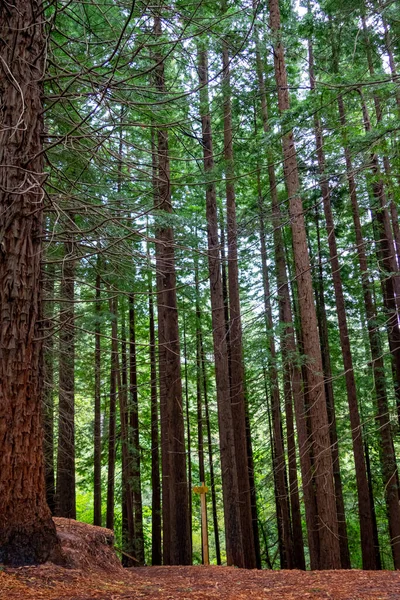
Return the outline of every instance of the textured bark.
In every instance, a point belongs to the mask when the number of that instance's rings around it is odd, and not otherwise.
[[[110,298],[110,310],[112,322],[111,325],[112,328],[111,333],[112,338],[111,343],[111,357],[110,380],[109,409],[108,434],[108,464],[107,487],[107,499],[106,522],[106,527],[110,529],[114,529],[114,511],[115,471],[116,447],[116,407],[117,385],[118,353],[117,328],[117,309],[118,311],[117,297]]]
[[[396,207],[390,197],[390,187],[386,190],[380,171],[379,161],[376,153],[372,152],[370,158],[371,170],[373,177],[372,190],[375,201],[372,208],[376,222],[375,229],[378,235],[378,244],[379,250],[377,255],[380,268],[385,274],[382,284],[384,303],[388,314],[387,329],[390,348],[392,355],[392,368],[398,418],[400,424],[400,331],[398,319],[398,313],[400,309],[400,283],[398,257],[393,233],[399,237],[399,231]],[[375,73],[372,53],[373,49],[365,16],[362,13],[362,23],[369,73],[373,77]],[[365,131],[370,132],[372,128],[366,103],[360,90]],[[374,92],[373,97],[377,124],[382,121],[383,113],[379,96]],[[388,157],[384,153],[383,162],[386,177],[389,183],[391,179],[391,169]],[[391,210],[393,231],[389,214],[388,205]],[[364,3],[363,12],[367,8]]]
[[[165,516],[169,514],[169,492],[168,488],[169,470],[168,453],[166,444],[167,438],[166,386],[165,375],[165,348],[163,344],[164,335],[162,331],[164,320],[163,314],[165,309],[163,302],[161,290],[162,288],[162,280],[158,268],[156,274],[156,288],[157,292],[156,299],[158,322],[157,334],[158,338],[158,359],[159,381],[159,399],[161,438],[161,461],[162,483],[161,487],[162,495],[161,513],[162,517],[162,562],[167,565],[170,561],[170,552],[169,527],[163,525]],[[156,143],[156,136],[153,128],[151,134],[152,160],[152,175],[154,206],[157,210],[161,203],[159,195],[158,180],[158,157]],[[155,243],[156,266],[161,261],[160,246]]]
[[[279,293],[278,299],[279,307],[279,319],[284,328],[284,333],[282,343],[282,351],[284,362],[284,387],[287,430],[290,496],[292,519],[293,551],[294,567],[305,570],[305,563],[297,473],[296,449],[293,418],[293,404],[292,393],[295,389],[298,394],[298,403],[303,404],[302,414],[304,410],[304,405],[301,388],[301,383],[298,378],[299,386],[294,385],[293,391],[291,382],[294,377],[298,377],[298,369],[294,363],[296,350],[296,346],[293,331],[289,291],[286,274],[286,264],[282,234],[280,208],[278,200],[274,161],[271,150],[268,146],[265,151],[268,165],[269,190],[272,204],[272,217],[276,274]],[[256,67],[263,129],[266,134],[269,130],[267,97],[265,88],[264,73],[264,68],[259,47],[258,31],[256,26],[254,34],[256,49]],[[311,563],[315,564],[316,559],[312,541],[316,522],[315,515],[310,517],[310,511],[315,503],[307,501],[308,494],[313,492],[312,486],[305,484],[306,510],[306,524],[313,523],[309,533],[311,541],[310,547]],[[289,350],[286,340],[287,336],[292,337]],[[254,1],[252,10],[256,11],[256,2]],[[293,369],[297,372],[297,376],[290,373]],[[261,209],[260,217],[264,217]]]
[[[280,399],[278,373],[276,365],[276,351],[273,331],[272,310],[270,298],[270,290],[265,239],[265,231],[261,201],[261,189],[259,184],[259,207],[261,255],[263,281],[265,320],[269,350],[269,377],[271,389],[271,406],[274,446],[274,459],[273,464],[275,476],[276,494],[276,500],[279,506],[279,517],[281,521],[279,528],[282,533],[282,547],[280,551],[282,558],[281,568],[294,568],[294,553],[289,498],[285,477],[286,469],[285,453],[282,432],[282,424]]]
[[[299,452],[307,527],[311,569],[319,569],[320,560],[318,526],[318,511],[313,472],[312,440],[310,434],[306,367],[303,363],[300,368],[299,358],[303,354],[302,333],[298,316],[299,312],[295,287],[295,280],[291,268],[290,262],[285,260],[288,253],[281,230],[282,217],[279,206],[273,199],[274,246],[277,268],[277,275],[280,303],[279,309],[281,323],[285,325],[281,341],[283,353],[286,385],[290,384],[292,389],[298,438]],[[293,314],[287,275],[286,266],[288,270],[293,302]],[[297,339],[296,345],[295,328]]]
[[[159,412],[157,392],[157,374],[156,351],[156,340],[154,310],[153,292],[152,275],[150,270],[148,277],[149,331],[149,349],[150,367],[151,419],[151,473],[152,495],[152,514],[151,518],[152,528],[152,543],[151,547],[152,565],[161,565],[162,559],[161,520],[161,493],[159,443]],[[153,162],[155,158],[154,152],[152,152]],[[153,171],[156,166],[154,163]]]
[[[191,440],[190,417],[188,382],[187,348],[186,333],[186,327],[185,314],[183,314],[183,346],[184,366],[185,388],[185,402],[186,424],[186,439],[188,472],[187,470],[188,483],[189,516],[190,538],[192,549],[192,447]],[[201,482],[206,480],[200,478]]]
[[[318,115],[314,115],[314,130],[320,179],[320,186],[323,203],[332,275],[337,313],[348,403],[355,465],[361,540],[361,546],[364,569],[375,569],[376,565],[373,538],[373,528],[372,513],[368,490],[368,485],[363,448],[363,439],[359,412],[356,386],[344,298],[333,216],[330,199],[330,192],[329,183],[325,176],[325,162],[324,143],[321,125]],[[313,49],[310,40],[309,45],[309,69],[311,90],[315,89],[315,83]],[[342,542],[341,550],[342,568],[349,568],[348,551]]]
[[[328,328],[328,320],[326,312],[322,260],[321,243],[318,206],[316,206],[315,213],[317,235],[318,257],[318,264],[316,278],[316,300],[317,314],[323,369],[325,381],[325,390],[331,447],[334,478],[336,508],[338,519],[338,525],[341,565],[342,569],[350,569],[351,567],[343,493],[343,488],[340,468],[338,439],[336,422],[335,401],[333,386],[333,378],[330,355],[331,357]]]
[[[143,515],[141,484],[141,454],[139,434],[139,410],[137,376],[136,338],[135,323],[135,298],[132,293],[129,297],[129,363],[130,381],[129,394],[130,398],[129,405],[129,446],[132,474],[131,485],[133,497],[134,527],[135,543],[134,541],[135,558],[139,561],[136,566],[144,565],[144,548]]]
[[[285,180],[288,192],[296,276],[299,293],[299,304],[305,354],[308,360],[307,369],[308,392],[310,403],[309,411],[312,427],[312,437],[314,452],[314,460],[316,495],[318,508],[320,551],[320,569],[340,568],[340,552],[338,540],[338,528],[336,511],[332,461],[330,449],[329,426],[326,408],[321,352],[319,345],[317,319],[315,309],[302,202],[299,192],[299,179],[295,145],[292,130],[282,135]],[[270,24],[274,40],[274,58],[275,76],[278,89],[278,104],[281,115],[289,109],[289,96],[283,45],[281,40],[279,0],[269,0]]]
[[[136,533],[134,520],[133,497],[133,467],[131,438],[130,431],[128,397],[128,368],[127,345],[125,310],[125,306],[122,298],[121,307],[121,361],[117,353],[117,382],[120,418],[120,432],[122,463],[121,479],[122,495],[122,542],[124,551],[128,554],[134,555],[136,551]],[[132,567],[138,564],[128,556],[122,555],[122,564],[126,567]]]
[[[55,515],[62,517],[76,519],[75,462],[75,334],[74,321],[75,317],[74,304],[74,282],[75,272],[74,245],[72,240],[65,243],[61,277],[60,292],[61,299],[60,308],[59,370],[58,444],[57,461],[56,503]],[[71,216],[70,223],[74,220]],[[68,234],[72,237],[72,233]]]
[[[245,409],[243,351],[239,288],[239,279],[237,241],[236,203],[235,198],[231,95],[228,44],[224,39],[222,55],[223,63],[222,83],[223,87],[224,145],[226,201],[227,223],[228,260],[229,316],[231,381],[231,392],[232,414],[234,430],[237,472],[239,481],[240,509],[242,536],[246,568],[256,568],[256,560],[252,527],[251,494],[247,459],[248,455],[247,447]]]
[[[42,412],[43,434],[43,448],[45,464],[45,475],[46,499],[52,515],[55,511],[55,482],[54,459],[54,339],[53,335],[54,301],[54,280],[55,272],[54,263],[50,263],[44,268],[42,268],[42,278],[44,282],[44,307],[43,311],[44,315],[44,372],[43,381],[44,385],[43,394]]]
[[[95,329],[95,383],[94,406],[94,518],[93,523],[98,526],[102,525],[101,488],[101,307],[101,281],[100,268],[101,264],[100,255],[98,255],[97,262],[95,312],[96,316]]]
[[[41,422],[42,379],[39,373],[42,349],[42,334],[39,330],[41,311],[40,265],[42,246],[43,185],[42,126],[41,81],[43,76],[45,42],[43,32],[42,3],[38,0],[27,3],[23,0],[16,0],[12,3],[0,3],[0,93],[2,100],[2,126],[0,133],[0,382],[0,563],[15,565],[42,563],[60,550],[55,529],[46,500]]]
[[[239,495],[230,392],[228,354],[225,329],[225,320],[221,276],[221,266],[218,233],[218,219],[215,184],[211,181],[214,165],[211,126],[208,97],[208,77],[207,54],[202,47],[198,53],[198,67],[200,88],[200,107],[202,126],[203,154],[205,175],[209,180],[206,184],[206,206],[208,249],[208,259],[211,299],[213,336],[215,363],[221,462],[227,559],[228,565],[235,565],[242,568],[245,564],[242,537],[239,504]]]
[[[163,453],[167,452],[168,466],[168,479],[163,479],[163,487],[167,486],[170,506],[166,507],[163,500],[163,518],[164,538],[167,527],[169,531],[167,537],[169,545],[169,564],[191,564],[191,547],[185,445],[181,372],[174,250],[174,234],[171,226],[164,224],[157,224],[156,260],[159,276],[157,280],[159,300],[157,306],[163,305],[162,311],[158,313],[159,333],[159,346],[163,348],[164,359],[160,365],[160,378],[164,379],[165,391],[165,404],[160,407],[164,411],[165,441],[162,445]],[[170,172],[168,144],[168,128],[158,126],[157,133],[158,151],[157,180],[158,210],[168,215],[172,214]],[[155,71],[156,89],[163,96],[166,92],[163,56],[157,53]],[[154,31],[156,38],[161,35],[161,18],[157,14],[154,18]]]
[[[382,472],[389,523],[389,527],[391,540],[400,540],[400,534],[398,530],[400,526],[398,478],[396,459],[389,416],[384,364],[379,329],[377,325],[377,317],[368,270],[368,266],[366,254],[366,246],[363,238],[353,167],[349,150],[346,139],[346,116],[343,98],[338,96],[338,105],[340,121],[344,135],[343,143],[349,189],[360,270],[361,270],[364,301],[371,354],[373,375],[374,379],[381,452]],[[397,553],[400,548],[400,544],[392,542],[392,551]]]
[[[325,217],[336,306],[337,312],[345,378],[352,436],[358,498],[358,508],[360,523],[361,545],[364,569],[375,569],[376,565],[373,538],[373,524],[363,448],[363,442],[356,387],[347,321],[343,289],[341,278],[333,217],[330,200],[330,193],[329,184],[324,176],[325,168],[325,160],[321,127],[317,114],[314,119],[315,136],[320,178],[320,185]],[[342,568],[350,568],[348,545],[343,543],[344,531],[341,535],[341,552]],[[311,85],[314,89],[314,81],[312,47],[310,43],[309,48]],[[331,419],[331,428],[335,425]],[[338,506],[338,516],[341,511]],[[323,298],[320,302],[323,306]],[[341,518],[345,519],[344,513]]]
[[[202,388],[204,399],[205,420],[207,435],[208,456],[210,480],[212,505],[213,523],[215,547],[217,565],[221,565],[221,557],[219,537],[219,531],[217,507],[214,470],[213,451],[210,417],[209,413],[208,394],[207,378],[205,356],[203,344],[203,337],[202,333],[201,320],[199,320],[199,343],[201,370],[201,376]],[[199,313],[199,318],[201,318],[201,313]]]

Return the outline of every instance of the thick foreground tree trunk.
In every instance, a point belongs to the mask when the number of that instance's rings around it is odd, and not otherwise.
[[[0,2],[0,95],[2,99],[2,124],[0,134],[0,383],[0,563],[18,565],[44,562],[59,550],[56,532],[46,501],[41,423],[42,379],[40,375],[40,364],[42,347],[41,334],[38,327],[41,307],[40,270],[43,198],[43,167],[41,139],[42,129],[41,81],[44,67],[44,47],[42,6],[40,0],[16,0],[11,3]]]

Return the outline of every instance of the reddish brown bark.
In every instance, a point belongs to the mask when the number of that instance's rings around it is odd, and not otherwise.
[[[74,288],[75,266],[73,241],[67,241],[65,247],[62,268],[60,291],[61,300],[60,307],[59,371],[58,441],[57,463],[56,508],[55,512],[57,516],[76,519],[75,462],[75,333]],[[73,220],[71,219],[69,227]]]
[[[106,528],[110,529],[114,529],[114,511],[115,471],[116,447],[116,408],[117,386],[118,354],[117,325],[117,313],[118,305],[116,296],[110,299],[111,327],[111,356],[110,379],[109,408],[108,433],[108,463],[107,486]]]
[[[271,390],[271,406],[274,446],[273,466],[275,475],[276,495],[276,501],[279,506],[278,516],[281,522],[279,526],[282,538],[281,560],[281,568],[294,568],[294,553],[289,500],[285,476],[286,472],[286,465],[284,445],[283,440],[278,373],[276,365],[276,354],[273,330],[272,311],[270,296],[270,290],[265,239],[265,232],[261,201],[261,189],[259,183],[259,205],[261,256],[263,281],[265,320],[269,349],[269,375]]]
[[[338,540],[338,528],[336,511],[332,461],[330,449],[329,426],[326,407],[321,354],[319,344],[317,319],[313,296],[313,292],[302,202],[299,192],[300,188],[296,152],[292,130],[282,135],[285,180],[288,192],[296,276],[299,293],[299,304],[305,354],[308,360],[307,369],[308,392],[310,403],[309,413],[312,425],[316,494],[318,508],[320,551],[320,568],[325,569],[340,568],[340,552]],[[275,76],[278,89],[278,104],[281,115],[289,109],[289,96],[283,45],[280,38],[281,34],[279,0],[269,0],[270,18],[270,25],[274,39],[274,58]]]
[[[160,363],[160,379],[164,380],[165,403],[161,404],[161,409],[164,413],[161,420],[164,425],[165,436],[162,451],[167,453],[166,458],[168,462],[168,478],[163,479],[163,499],[165,485],[169,498],[167,507],[163,502],[163,518],[164,538],[168,528],[167,540],[169,547],[169,564],[191,564],[191,547],[185,445],[179,335],[177,305],[175,261],[174,254],[174,233],[171,226],[159,223],[157,227],[156,258],[158,273],[157,283],[158,299],[158,307],[164,306],[158,315],[159,333],[159,347],[163,347],[163,359]],[[158,153],[157,182],[158,210],[168,215],[172,213],[170,171],[168,141],[168,128],[158,126],[157,131],[157,147]],[[163,56],[157,53],[155,71],[156,89],[163,96],[166,92]],[[157,14],[154,18],[154,33],[157,38],[162,34],[161,17]]]
[[[299,415],[304,413],[304,405],[298,369],[295,363],[296,344],[293,333],[289,291],[286,274],[286,262],[281,227],[282,227],[280,209],[277,193],[277,187],[273,157],[270,149],[266,147],[266,155],[268,166],[269,191],[271,196],[274,249],[277,281],[278,287],[279,319],[284,328],[282,343],[282,350],[284,361],[284,387],[287,428],[289,475],[293,538],[294,566],[301,569],[305,569],[305,563],[297,473],[296,449],[293,418],[293,406],[292,391],[298,394],[296,401],[298,406],[302,406],[299,411]],[[269,130],[267,98],[264,79],[264,70],[259,45],[257,28],[255,28],[256,65],[263,129],[266,134]],[[315,501],[311,502],[309,496],[314,494],[313,487],[305,480],[304,486],[306,517],[309,537],[311,541],[309,545],[311,562],[314,568],[317,563],[316,548],[312,541],[315,537],[316,515],[311,514]],[[307,472],[307,479],[310,480],[309,470],[306,464],[308,451],[303,446],[302,471]],[[286,338],[290,336],[291,340],[289,350]],[[256,10],[256,3],[253,1],[253,10]],[[298,374],[292,375],[293,370]],[[307,441],[303,439],[302,444]]]
[[[126,329],[125,306],[122,298],[121,307],[121,361],[117,352],[117,382],[120,418],[120,432],[122,463],[121,479],[122,493],[122,542],[124,551],[128,554],[135,555],[136,547],[136,534],[134,520],[133,497],[133,474],[132,453],[130,433],[128,397],[128,366]],[[127,567],[132,567],[138,564],[126,555],[122,555],[122,564]]]
[[[328,420],[330,425],[329,429],[331,445],[335,492],[335,498],[338,521],[338,527],[341,562],[341,567],[346,570],[351,568],[343,493],[343,488],[340,468],[338,439],[336,423],[335,400],[333,386],[333,377],[331,363],[331,354],[328,329],[328,321],[326,312],[322,261],[321,240],[319,224],[319,215],[318,206],[316,206],[316,222],[318,254],[318,263],[316,279],[316,301],[317,313],[323,369],[325,380],[325,392],[327,407]]]
[[[200,394],[203,393],[204,403],[204,413],[207,436],[208,456],[209,473],[211,490],[212,510],[215,547],[217,565],[221,565],[221,557],[219,537],[219,531],[217,507],[214,470],[213,455],[213,450],[210,419],[208,397],[208,391],[206,367],[201,319],[201,311],[199,303],[196,309],[197,314],[199,355],[200,362],[199,366],[200,370]],[[199,295],[199,291],[196,287],[196,299]],[[203,453],[204,455],[204,446]]]
[[[100,255],[98,255],[97,263],[96,284],[95,311],[96,318],[95,327],[95,382],[94,405],[94,518],[93,523],[98,526],[102,526],[101,493],[101,307],[101,281],[100,268],[101,264]]]
[[[161,565],[162,559],[161,518],[161,493],[159,443],[159,411],[157,389],[156,339],[155,328],[152,274],[149,270],[148,280],[149,308],[149,349],[150,367],[151,419],[151,472],[152,494],[152,514],[151,518],[152,526],[152,543],[151,547],[152,565]],[[153,162],[155,158],[154,152],[152,152]]]
[[[135,307],[135,298],[134,294],[130,294],[129,299],[129,367],[130,379],[129,394],[130,398],[129,405],[129,449],[132,475],[131,482],[131,486],[133,497],[134,525],[135,543],[134,541],[135,557],[138,562],[136,566],[143,565],[145,560],[144,551],[143,512],[142,500],[141,469],[141,454],[139,434],[139,411],[138,390],[137,373]]]
[[[229,317],[232,415],[234,430],[237,473],[240,484],[240,511],[243,545],[246,568],[256,568],[256,560],[252,527],[251,496],[247,459],[248,455],[246,433],[243,352],[241,319],[239,289],[239,278],[237,244],[236,204],[234,182],[234,170],[230,76],[228,45],[224,39],[222,55],[223,63],[222,83],[223,87],[224,145],[227,226],[228,258]]]
[[[43,448],[45,464],[45,475],[46,499],[52,515],[55,511],[55,482],[54,459],[54,344],[53,329],[54,325],[53,321],[54,315],[54,280],[55,272],[54,263],[49,262],[46,266],[46,268],[42,267],[42,277],[44,288],[44,306],[43,310],[44,316],[44,356],[43,393],[42,414],[43,436]]]
[[[0,382],[0,563],[17,565],[39,563],[55,555],[59,548],[55,528],[46,502],[41,423],[42,379],[40,375],[40,365],[42,349],[42,334],[39,330],[41,305],[40,264],[42,248],[43,185],[42,122],[41,83],[44,71],[45,40],[43,33],[43,8],[40,0],[16,0],[12,3],[0,3],[0,92],[2,100],[2,124],[0,134]]]
[[[204,167],[206,178],[211,178],[206,184],[206,205],[208,248],[208,259],[211,297],[213,337],[215,362],[221,461],[227,558],[228,565],[235,565],[242,568],[245,564],[239,506],[239,494],[230,393],[228,354],[226,340],[224,306],[222,290],[220,255],[218,233],[218,218],[215,185],[212,181],[212,172],[214,168],[214,162],[208,96],[208,75],[207,54],[203,47],[198,54],[198,67],[200,88],[200,106],[202,129]]]
[[[342,96],[338,96],[338,103],[339,115],[344,137],[343,143],[353,220],[356,238],[357,250],[362,279],[364,301],[372,362],[372,368],[374,380],[381,450],[382,471],[389,522],[390,536],[392,540],[400,539],[400,530],[397,534],[400,523],[397,467],[389,415],[384,364],[379,330],[377,326],[377,317],[375,305],[371,290],[371,284],[369,277],[365,243],[363,238],[353,167],[350,153],[346,139],[346,119],[345,108]],[[400,545],[396,543],[392,546],[393,552],[398,550]]]
[[[373,538],[373,527],[371,507],[369,499],[360,417],[358,407],[357,394],[345,305],[334,225],[333,214],[331,209],[329,184],[325,176],[325,159],[321,124],[317,114],[314,115],[314,128],[319,172],[320,176],[320,186],[324,209],[332,274],[337,312],[348,402],[352,437],[356,476],[362,552],[364,569],[375,569],[376,565]],[[350,568],[348,545],[342,542],[341,548],[342,568]],[[313,52],[311,42],[309,42],[310,83],[313,90],[315,87]],[[341,540],[344,540],[344,531],[341,535]],[[341,519],[345,519],[344,513]]]

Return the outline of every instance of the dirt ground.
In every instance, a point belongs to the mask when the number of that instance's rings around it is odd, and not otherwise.
[[[331,571],[318,572],[282,571],[248,571],[225,567],[148,567],[111,571],[85,571],[77,569],[67,569],[49,564],[41,566],[0,571],[0,600],[84,600],[95,598],[106,600],[179,600],[240,600],[244,599],[259,600],[323,600],[400,600],[400,572]]]
[[[251,571],[227,567],[206,566],[174,567],[146,567],[123,569],[117,557],[114,546],[114,533],[110,530],[67,519],[55,518],[55,522],[66,566],[60,566],[49,562],[35,567],[6,568],[0,565],[0,600],[88,600],[94,598],[104,600],[304,600],[400,600],[400,572],[334,571],[307,572],[297,571]]]

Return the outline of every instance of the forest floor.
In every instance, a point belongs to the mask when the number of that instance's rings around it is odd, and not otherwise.
[[[85,572],[48,565],[17,569],[0,572],[0,600],[87,600],[95,598],[103,600],[212,600],[307,600],[400,600],[400,573],[393,572],[337,571],[308,572],[292,571],[248,571],[227,567],[205,566],[181,567],[144,567],[114,572]]]
[[[48,562],[40,566],[14,568],[0,567],[0,600],[88,600],[94,598],[104,600],[315,600],[400,600],[400,572],[384,571],[377,572],[357,571],[318,571],[310,572],[296,571],[244,570],[231,567],[204,566],[176,567],[144,567],[123,569],[113,549],[113,531],[65,519],[55,519],[58,533],[68,568]]]

